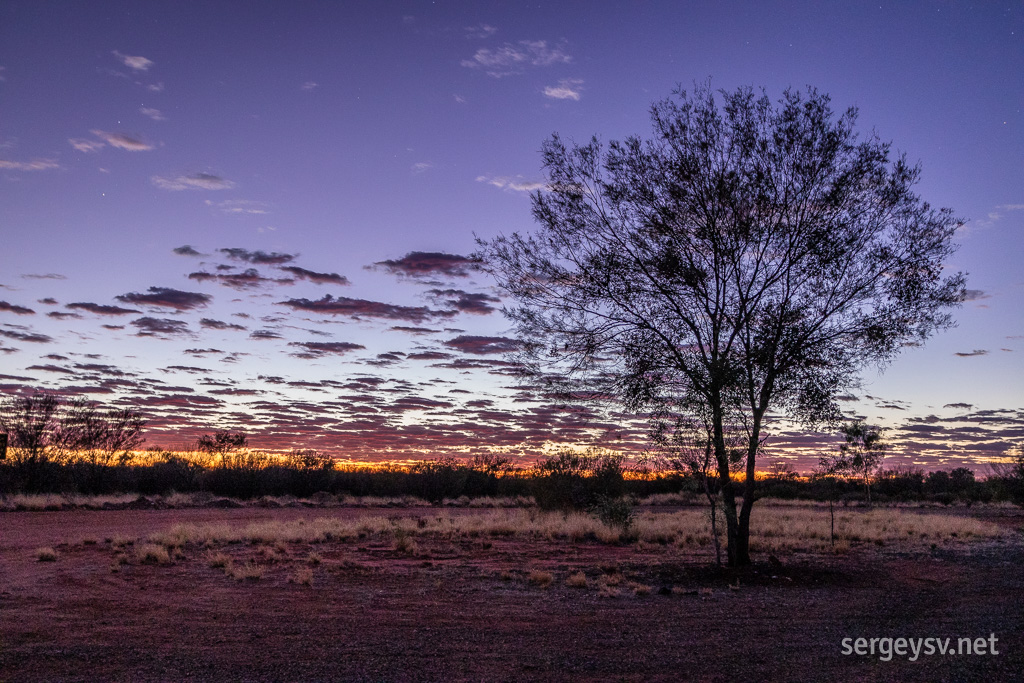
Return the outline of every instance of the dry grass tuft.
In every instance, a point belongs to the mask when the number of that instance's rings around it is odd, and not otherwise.
[[[306,562],[311,566],[319,566],[322,562],[322,558],[320,554],[315,552],[311,552],[307,555]]]
[[[41,547],[35,550],[35,556],[38,562],[55,562],[58,557],[57,553],[52,547]]]
[[[538,570],[532,570],[528,576],[528,582],[541,588],[548,588],[552,583],[554,578],[552,573],[550,572]]]
[[[288,582],[311,587],[313,579],[313,570],[309,567],[298,567],[293,574],[288,577]]]
[[[277,551],[276,547],[263,547],[258,550],[257,554],[260,559],[270,564],[273,564],[288,559]]]
[[[622,574],[617,572],[617,571],[600,577],[600,582],[604,585],[613,586],[617,586],[622,583],[624,578]]]
[[[168,551],[164,546],[151,543],[146,543],[136,548],[134,554],[136,561],[142,564],[167,564],[171,562],[171,557]]]
[[[233,563],[232,558],[223,552],[215,552],[217,553],[212,553],[207,556],[207,563],[209,567],[214,568],[229,569]]]
[[[566,580],[566,586],[573,588],[580,588],[585,589],[589,587],[589,583],[585,574],[581,571],[577,571],[569,575],[569,576]]]
[[[262,579],[265,573],[265,568],[251,560],[242,565],[235,565],[225,569],[226,574],[239,581],[249,580],[256,581]]]
[[[122,548],[134,545],[135,541],[134,538],[118,535],[111,538],[110,542],[114,548]]]

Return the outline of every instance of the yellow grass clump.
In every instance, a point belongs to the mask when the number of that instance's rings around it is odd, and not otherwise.
[[[35,556],[38,562],[52,562],[56,561],[58,556],[56,551],[51,547],[41,547],[35,550]]]
[[[585,574],[581,571],[577,571],[569,575],[569,576],[566,580],[566,586],[573,588],[581,588],[585,589],[589,587],[589,583]]]
[[[551,572],[538,570],[532,570],[528,576],[528,582],[533,585],[543,588],[549,587],[553,582],[553,575]]]
[[[136,548],[134,553],[136,561],[143,564],[167,564],[171,562],[171,557],[168,551],[164,546],[151,543],[147,543],[141,545]]]
[[[263,578],[266,568],[251,560],[241,565],[234,565],[225,569],[226,574],[239,581],[257,581]]]
[[[207,560],[208,566],[215,568],[228,569],[233,563],[232,558],[223,552],[216,552],[208,555]]]
[[[299,567],[288,578],[288,582],[311,587],[313,579],[313,570],[308,567]]]

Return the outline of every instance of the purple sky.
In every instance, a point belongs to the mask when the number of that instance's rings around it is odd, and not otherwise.
[[[919,194],[969,220],[949,268],[967,271],[971,298],[956,315],[960,326],[903,355],[881,375],[869,368],[849,412],[892,428],[893,462],[945,467],[982,463],[1024,439],[1024,274],[1024,187],[1021,183],[1024,9],[1019,2],[560,2],[540,4],[481,2],[61,2],[5,0],[0,15],[0,390],[50,389],[147,410],[149,443],[176,447],[215,427],[245,429],[253,445],[270,448],[317,447],[343,457],[401,459],[502,449],[531,462],[546,444],[598,442],[641,450],[643,436],[624,418],[610,420],[566,409],[512,380],[502,355],[510,331],[488,278],[466,266],[475,238],[533,229],[528,192],[542,186],[539,148],[552,132],[583,142],[595,133],[608,140],[649,132],[648,107],[676,87],[710,79],[716,88],[755,85],[776,98],[785,87],[812,85],[831,94],[836,109],[859,106],[861,131],[873,130],[924,167]],[[800,433],[778,424],[768,458],[792,456],[807,470],[831,437]]]

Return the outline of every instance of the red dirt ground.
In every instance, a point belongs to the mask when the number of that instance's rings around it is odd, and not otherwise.
[[[205,550],[187,546],[184,557],[165,565],[133,563],[111,572],[115,551],[109,538],[143,538],[180,522],[232,522],[375,514],[412,515],[436,513],[435,509],[205,509],[0,512],[0,681],[331,681],[568,680],[578,681],[881,680],[1021,680],[1024,662],[1024,541],[1017,539],[909,552],[888,548],[857,548],[842,557],[799,553],[782,557],[782,568],[765,562],[741,573],[715,571],[708,558],[669,547],[608,546],[592,542],[417,538],[418,556],[397,553],[389,539],[287,545],[259,581],[236,581],[208,564]],[[891,661],[841,653],[843,637],[982,637],[997,636],[998,656],[894,656]],[[603,574],[620,578],[618,597],[602,597],[597,589],[570,588],[564,581],[573,570],[584,570],[592,587]],[[288,582],[312,549],[322,557],[310,587]],[[240,561],[259,556],[257,546],[233,545],[220,548]],[[528,582],[530,570],[551,571],[555,582],[545,588]],[[34,551],[46,545],[58,550],[57,562],[39,562]],[[630,580],[653,588],[644,596],[625,588]],[[1018,529],[1024,520],[1018,515],[996,520]]]

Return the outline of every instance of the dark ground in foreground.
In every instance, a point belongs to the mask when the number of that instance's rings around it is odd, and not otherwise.
[[[0,513],[0,681],[350,680],[354,681],[543,680],[755,680],[1020,680],[1024,667],[1024,545],[1020,539],[905,552],[892,548],[859,547],[841,556],[798,553],[782,557],[782,568],[764,562],[741,574],[718,573],[708,567],[709,555],[694,556],[670,547],[607,546],[592,542],[463,539],[452,541],[418,539],[418,555],[402,554],[386,539],[280,547],[260,580],[236,581],[208,564],[206,550],[191,548],[170,564],[129,564],[112,573],[113,537],[141,538],[179,522],[245,521],[338,515],[417,514],[417,510],[249,510],[72,511]],[[843,655],[843,638],[901,637],[986,638],[995,633],[999,655],[894,657]],[[287,581],[312,549],[322,557],[309,587]],[[614,574],[621,578],[616,597],[602,596],[595,584]],[[586,572],[591,589],[571,588],[564,581],[576,568]],[[551,572],[555,581],[545,589],[527,581],[531,570]],[[34,551],[44,545],[58,549],[57,562],[38,562]],[[240,561],[260,551],[245,544],[225,549]],[[635,594],[630,581],[652,588],[649,594]],[[1003,521],[1018,530],[1024,517]]]

